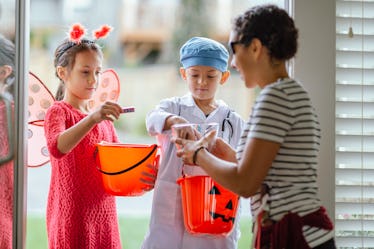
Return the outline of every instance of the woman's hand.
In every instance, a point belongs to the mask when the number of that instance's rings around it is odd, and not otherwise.
[[[201,137],[199,140],[195,141],[196,140],[191,140],[174,137],[170,140],[176,144],[178,149],[176,155],[181,158],[182,158],[182,160],[185,164],[194,165],[194,154],[199,152],[197,150],[202,147],[208,149],[210,144],[212,148],[213,147],[215,146],[216,135],[216,131],[214,130],[210,132],[205,136]],[[195,161],[197,156],[198,155],[195,155]]]

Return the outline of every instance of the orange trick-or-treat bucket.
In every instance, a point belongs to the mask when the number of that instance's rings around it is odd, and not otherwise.
[[[185,176],[178,179],[177,182],[181,188],[182,201],[185,229],[193,234],[203,234],[222,235],[227,236],[233,229],[239,201],[239,196],[225,189],[212,180],[212,178],[208,176]]]
[[[150,145],[136,144],[125,144],[100,142],[102,143],[97,144],[97,150],[98,156],[97,160],[98,164],[98,169],[102,174],[104,187],[107,192],[113,195],[120,196],[138,196],[145,193],[149,187],[145,182],[150,181],[149,175],[154,175],[155,170],[158,166],[158,146],[155,144]]]

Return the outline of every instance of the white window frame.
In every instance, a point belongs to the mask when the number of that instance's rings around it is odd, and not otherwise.
[[[355,0],[336,0],[336,141],[336,169],[335,220],[337,247],[342,248],[374,248],[374,0],[359,1]]]

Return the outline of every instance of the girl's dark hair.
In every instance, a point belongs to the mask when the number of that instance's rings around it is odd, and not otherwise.
[[[79,44],[66,39],[59,45],[55,51],[54,65],[56,69],[55,74],[60,79],[60,83],[57,90],[55,97],[56,100],[62,100],[64,96],[65,90],[64,83],[59,77],[57,73],[57,66],[66,67],[69,72],[74,66],[76,55],[81,52],[85,51],[90,50],[96,51],[101,57],[103,56],[101,48],[98,44],[91,40],[86,39],[82,39]]]
[[[2,35],[0,33],[0,66],[5,66],[5,65],[9,66],[13,69],[12,70],[11,74],[7,77],[5,84],[9,85],[8,90],[12,95],[13,93],[14,84],[15,78],[15,47],[13,43]]]
[[[270,57],[280,60],[287,60],[292,58],[296,54],[298,45],[297,43],[298,35],[298,31],[293,20],[284,9],[279,8],[275,5],[262,5],[251,8],[234,20],[234,25],[233,30],[238,34],[239,42],[247,46],[250,44],[253,38],[259,39],[263,45],[267,47],[269,51]]]

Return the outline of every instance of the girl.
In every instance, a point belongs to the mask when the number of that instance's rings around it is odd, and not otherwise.
[[[318,118],[307,93],[299,82],[289,77],[285,62],[296,55],[298,32],[293,21],[286,11],[273,5],[265,5],[252,8],[236,18],[230,37],[230,44],[233,55],[231,66],[239,72],[247,88],[260,87],[261,91],[258,97],[236,152],[228,145],[218,138],[210,153],[205,149],[214,134],[195,142],[176,138],[175,142],[183,147],[177,154],[188,163],[195,163],[202,167],[216,181],[239,195],[251,198],[252,213],[255,224],[254,248],[296,248],[301,249],[308,248],[329,249],[335,248],[333,226],[318,197],[317,174],[317,161],[320,138],[320,128]]]
[[[14,75],[15,63],[15,47],[13,43],[2,35],[0,33],[0,139],[0,158],[8,157],[9,153],[9,136],[8,132],[9,126],[9,117],[7,114],[7,109],[6,102],[11,103],[13,99],[13,86],[15,79]],[[14,191],[13,182],[13,168],[14,164],[12,159],[11,161],[0,164],[0,241],[0,248],[5,249],[12,249],[12,236],[13,208],[13,189]],[[12,109],[11,113],[14,113],[12,104],[9,104]]]
[[[48,110],[45,119],[45,133],[51,158],[52,173],[47,206],[47,218],[48,248],[95,248],[99,249],[108,248],[121,248],[116,209],[115,197],[108,194],[104,191],[102,180],[100,173],[96,168],[94,153],[95,149],[95,144],[101,141],[119,142],[112,121],[118,118],[121,112],[121,108],[117,103],[106,102],[96,110],[92,111],[88,110],[88,101],[92,96],[97,86],[102,66],[102,53],[101,49],[94,40],[74,38],[75,40],[66,40],[56,48],[54,63],[56,70],[56,75],[63,85],[64,92],[60,101],[56,101]]]

